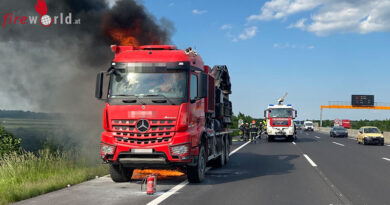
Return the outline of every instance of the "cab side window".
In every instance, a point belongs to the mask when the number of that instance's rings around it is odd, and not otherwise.
[[[194,74],[191,74],[191,83],[190,87],[191,85],[190,92],[190,99],[191,101],[196,100],[198,93],[198,76]]]
[[[363,133],[363,128],[360,128],[359,132],[362,133]]]

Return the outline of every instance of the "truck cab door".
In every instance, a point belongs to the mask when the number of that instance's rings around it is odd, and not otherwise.
[[[190,108],[189,112],[190,116],[189,121],[190,126],[189,127],[192,139],[197,139],[197,135],[200,134],[200,131],[202,123],[204,124],[204,108],[202,105],[202,101],[203,99],[198,98],[199,80],[199,75],[196,73],[191,73],[190,76],[190,104],[189,108]],[[193,142],[193,146],[194,144],[199,142]]]

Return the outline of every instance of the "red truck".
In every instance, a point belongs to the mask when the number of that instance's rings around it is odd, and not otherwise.
[[[101,138],[101,156],[104,162],[109,163],[111,179],[115,182],[123,182],[130,181],[134,169],[155,168],[179,168],[186,171],[189,182],[195,183],[200,182],[205,178],[206,165],[223,166],[229,159],[230,146],[232,141],[228,127],[232,122],[232,104],[229,98],[231,91],[230,77],[226,66],[215,66],[211,69],[193,49],[180,50],[171,45],[119,46],[114,45],[110,47],[116,55],[108,71],[97,73],[95,97],[107,101],[103,113],[103,125],[104,131]],[[102,82],[107,78],[107,83]]]

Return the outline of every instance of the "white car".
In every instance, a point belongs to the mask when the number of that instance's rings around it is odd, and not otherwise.
[[[305,121],[304,124],[303,130],[306,131],[314,131],[314,127],[313,122],[309,121]]]

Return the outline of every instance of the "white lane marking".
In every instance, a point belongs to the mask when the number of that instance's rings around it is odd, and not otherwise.
[[[334,144],[338,144],[337,145],[345,147],[343,146],[345,145],[335,142],[331,142]]]
[[[310,134],[306,133],[304,134],[308,135]]]
[[[389,161],[390,161],[390,159],[388,158],[383,157],[382,159]]]
[[[294,143],[293,141],[292,144],[296,145],[295,141]]]
[[[160,203],[184,187],[189,183],[188,180],[186,180],[182,182],[171,189],[167,192],[166,192],[152,201],[147,204],[148,205],[156,205]]]
[[[315,161],[313,161],[309,158],[310,157],[305,154],[303,154],[304,156],[307,160],[313,167],[317,167],[317,165],[313,162]]]
[[[390,145],[386,145],[386,146],[390,146]]]
[[[320,137],[316,136],[315,137],[315,138],[320,139]]]
[[[353,140],[357,140],[357,138],[347,138]]]
[[[239,147],[232,151],[229,155],[230,156],[237,152],[237,151],[241,149],[245,146],[251,142],[249,141]]]
[[[189,184],[188,180],[186,180],[175,186],[171,189],[161,195],[150,202],[146,204],[148,205],[157,205],[159,204],[172,195],[177,192],[184,187]],[[232,151],[229,155],[230,156],[237,152],[237,151],[241,149],[245,146],[251,142],[249,141]],[[206,172],[208,170],[207,168]]]

